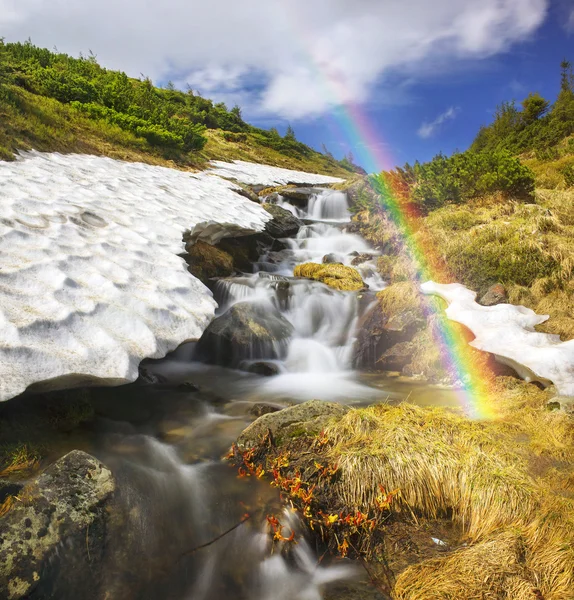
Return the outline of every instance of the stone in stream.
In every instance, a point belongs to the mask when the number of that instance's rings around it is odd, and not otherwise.
[[[325,191],[325,188],[301,187],[297,187],[295,188],[286,188],[279,190],[279,194],[290,203],[300,208],[307,208],[309,200],[312,195],[321,193]]]
[[[10,600],[17,600],[21,598],[72,600],[80,598],[97,598],[105,548],[108,516],[106,507],[116,487],[111,472],[95,458],[83,452],[75,450],[61,458],[23,488],[9,510],[0,520],[0,597]]]
[[[278,311],[268,304],[263,305],[249,302],[242,302],[234,305],[225,313],[212,321],[200,339],[196,349],[196,357],[206,362],[226,366],[237,367],[244,360],[281,358],[285,354],[287,340],[293,334],[293,326]]]
[[[333,253],[330,253],[324,256],[323,255],[322,262],[324,264],[328,264],[341,263],[340,257]]]
[[[310,435],[319,434],[331,418],[339,418],[350,409],[344,405],[316,400],[312,400],[279,411],[262,415],[247,427],[238,438],[237,443],[240,448],[255,447],[269,431],[276,438],[294,437],[301,434]]]
[[[399,370],[407,364],[409,356],[415,350],[410,346],[404,346],[394,349],[396,345],[410,342],[416,333],[424,327],[426,322],[422,309],[422,298],[417,307],[417,301],[405,295],[404,302],[388,303],[393,309],[385,309],[382,299],[385,294],[392,293],[392,286],[378,294],[378,301],[363,318],[358,328],[359,332],[354,352],[354,364],[356,368],[364,370]],[[401,368],[397,367],[405,360]]]
[[[279,369],[278,365],[272,362],[262,361],[252,362],[252,363],[241,366],[241,369],[247,372],[267,377],[273,376],[279,374]]]
[[[355,257],[352,259],[351,264],[352,266],[356,266],[368,261],[372,260],[375,256],[373,254],[365,253],[356,253]]]
[[[273,216],[272,220],[268,221],[265,227],[265,231],[274,238],[286,238],[295,235],[303,225],[303,222],[287,210],[275,204],[263,204],[263,208]]]

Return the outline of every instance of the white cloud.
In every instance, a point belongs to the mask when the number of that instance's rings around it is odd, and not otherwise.
[[[574,8],[572,8],[566,23],[566,27],[567,31],[572,32],[574,32]]]
[[[450,107],[438,116],[431,122],[423,122],[417,133],[421,138],[426,139],[432,137],[440,127],[444,123],[455,118],[459,112],[459,108],[455,107]]]
[[[202,92],[232,102],[235,96],[262,114],[272,114],[292,119],[320,114],[341,103],[359,103],[369,99],[375,85],[391,93],[399,75],[411,78],[462,60],[491,56],[530,36],[545,19],[549,0],[422,0],[291,0],[287,2],[267,0],[165,0],[158,2],[139,0],[99,0],[95,3],[75,0],[0,0],[0,31],[9,40],[23,40],[31,36],[34,43],[74,54],[92,49],[106,67],[122,69],[135,76],[144,73],[156,81],[171,79],[198,87]]]

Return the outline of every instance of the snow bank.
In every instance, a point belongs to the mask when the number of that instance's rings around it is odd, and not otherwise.
[[[574,396],[574,340],[563,342],[555,335],[536,332],[534,327],[546,321],[549,317],[545,315],[538,315],[526,307],[503,304],[491,306],[482,306],[475,302],[476,294],[461,284],[438,284],[431,281],[420,285],[424,294],[435,294],[447,301],[449,305],[445,313],[450,319],[467,327],[477,338],[471,342],[472,346],[495,355],[499,360],[515,369],[519,375],[528,381],[539,381],[546,385],[550,382],[554,383],[560,395]]]
[[[331,184],[345,181],[342,179],[323,175],[313,174],[264,165],[263,165],[237,160],[232,162],[214,161],[211,162],[212,167],[209,172],[228,179],[233,179],[239,182],[251,185],[263,185],[271,187],[290,184],[309,185]]]
[[[186,264],[178,254],[183,252],[182,233],[189,228],[212,243],[223,236],[260,232],[271,217],[263,208],[236,193],[234,184],[207,173],[194,174],[160,167],[129,163],[92,156],[31,153],[24,154],[17,162],[0,162],[0,400],[10,399],[35,382],[45,382],[44,387],[65,387],[94,381],[112,385],[135,380],[139,362],[145,357],[160,358],[186,340],[197,339],[214,315],[215,303],[209,291],[187,271]],[[250,169],[256,179],[256,164]],[[264,178],[270,169],[263,167]]]

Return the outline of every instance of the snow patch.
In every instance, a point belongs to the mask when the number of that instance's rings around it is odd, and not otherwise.
[[[476,348],[493,354],[502,362],[514,368],[521,377],[528,381],[538,381],[547,386],[552,381],[560,395],[574,396],[574,339],[563,343],[557,335],[536,332],[534,327],[550,318],[546,315],[538,315],[533,311],[523,306],[516,306],[509,304],[500,304],[492,306],[481,306],[475,300],[477,294],[461,284],[438,284],[430,281],[420,285],[423,293],[436,295],[447,301],[449,305],[445,312],[448,318],[467,327],[477,338],[469,343]]]
[[[236,160],[232,162],[216,161],[211,161],[212,168],[208,171],[226,179],[232,179],[242,183],[253,185],[277,186],[290,184],[309,185],[331,184],[343,182],[345,180],[339,178],[323,175],[314,174]]]
[[[215,243],[224,236],[260,232],[271,217],[263,208],[236,193],[234,184],[206,172],[198,174],[93,156],[28,153],[22,155],[16,162],[0,162],[0,365],[0,400],[8,400],[36,382],[45,382],[45,387],[67,387],[97,380],[101,384],[117,385],[137,379],[139,362],[146,357],[160,358],[186,340],[197,339],[213,316],[216,305],[209,290],[188,272],[184,260],[177,255],[184,251],[182,234],[190,229],[193,237]],[[256,179],[256,164],[251,171]]]

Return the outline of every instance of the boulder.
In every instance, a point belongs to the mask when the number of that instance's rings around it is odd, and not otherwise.
[[[244,360],[263,359],[275,359],[283,356],[286,349],[286,342],[293,332],[293,327],[280,313],[269,304],[261,304],[242,302],[234,305],[225,313],[212,321],[198,342],[196,350],[196,357],[210,363],[236,367]]]
[[[306,187],[297,187],[293,188],[284,188],[279,191],[280,195],[290,203],[301,208],[306,208],[308,204],[309,200],[312,195],[320,193],[324,191],[324,188]]]
[[[279,373],[279,368],[277,364],[272,362],[262,361],[258,361],[243,365],[241,367],[244,371],[255,374],[268,377],[276,375]]]
[[[105,548],[108,514],[106,507],[116,487],[111,472],[95,458],[76,449],[54,463],[43,473],[26,485],[8,511],[0,520],[0,597],[10,600],[25,598],[72,600],[79,598],[97,598]]]
[[[275,251],[280,251],[285,249],[285,245],[271,236],[266,231],[259,234],[230,238],[225,238],[218,243],[217,248],[231,256],[235,270],[246,272],[252,272],[253,263],[258,260],[261,255],[270,250]]]
[[[284,238],[296,235],[299,230],[303,225],[303,222],[287,210],[275,204],[264,204],[263,208],[273,216],[272,220],[268,221],[265,227],[265,231],[273,238]]]
[[[406,341],[394,345],[383,353],[377,361],[376,366],[380,369],[386,371],[396,371],[401,372],[411,361],[415,353],[415,349],[412,342]]]
[[[329,253],[322,258],[322,263],[325,264],[330,264],[341,263],[340,259],[337,255],[333,253]]]
[[[312,400],[301,404],[286,408],[277,412],[264,414],[248,426],[240,435],[237,442],[240,448],[246,448],[256,446],[266,434],[270,431],[275,440],[303,435],[315,435],[321,432],[330,419],[342,417],[349,409],[343,405],[316,400]]]
[[[249,410],[249,414],[256,417],[259,417],[266,414],[278,412],[284,408],[282,406],[265,403],[255,403]]]
[[[189,240],[186,245],[187,254],[183,256],[188,266],[188,271],[205,284],[209,279],[217,277],[228,277],[234,273],[234,265],[232,256],[223,250],[200,240],[193,243]]]
[[[505,288],[502,284],[496,284],[491,286],[487,291],[482,297],[479,302],[482,306],[491,306],[504,303],[508,303],[508,297],[507,292]]]
[[[294,272],[295,276],[319,281],[333,288],[344,291],[358,291],[367,289],[359,272],[354,268],[338,263],[327,264],[311,263],[304,263],[295,267]]]
[[[355,345],[354,363],[356,368],[366,370],[397,370],[397,364],[407,359],[407,345],[391,351],[395,345],[411,341],[417,332],[425,327],[426,321],[422,307],[424,299],[418,292],[416,284],[408,282],[402,282],[390,286],[377,294],[377,301],[374,305],[364,316],[359,324],[357,341]]]

